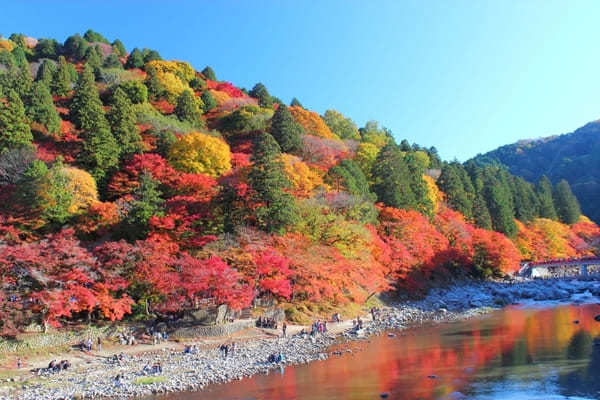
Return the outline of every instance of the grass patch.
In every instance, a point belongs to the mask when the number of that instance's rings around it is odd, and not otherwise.
[[[133,384],[142,385],[149,385],[151,384],[164,382],[167,379],[163,376],[144,376],[146,377],[141,377],[136,379]]]

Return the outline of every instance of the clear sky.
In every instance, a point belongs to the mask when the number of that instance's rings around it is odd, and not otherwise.
[[[0,28],[3,36],[18,31],[34,37],[52,37],[62,41],[71,34],[92,28],[112,40],[119,37],[128,49],[146,47],[158,50],[164,58],[189,61],[198,69],[210,64],[219,78],[250,89],[258,80],[264,83],[272,94],[288,102],[295,96],[307,107],[320,113],[331,107],[352,118],[359,126],[372,119],[391,129],[398,140],[404,139],[428,146],[435,145],[443,158],[464,160],[516,140],[569,132],[589,121],[600,117],[600,1],[505,0],[351,1],[236,0],[90,1],[3,1],[0,13]]]

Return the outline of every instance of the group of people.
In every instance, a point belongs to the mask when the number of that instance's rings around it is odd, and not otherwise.
[[[277,325],[277,321],[273,318],[261,317],[259,317],[256,322],[256,327],[262,328],[277,329],[278,323]]]
[[[337,312],[332,315],[332,322],[337,323],[342,322],[341,315]]]
[[[378,308],[373,307],[370,309],[371,317],[372,315],[372,320],[375,321],[379,319],[380,319],[381,315],[381,310]]]
[[[163,332],[155,331],[156,332],[152,332],[153,344],[154,345],[158,344],[162,342],[167,342],[168,340],[168,334],[167,332]]]
[[[59,372],[65,370],[66,370],[71,367],[71,363],[67,360],[62,360],[59,362],[55,361],[57,360],[53,360],[48,364],[47,371],[52,372]]]
[[[268,360],[266,360],[270,363],[280,363],[284,361],[283,355],[280,351],[278,354],[273,354],[269,355]]]
[[[157,374],[162,373],[163,370],[160,362],[158,362],[154,364],[153,363],[152,368],[148,362],[143,368],[141,372],[145,375],[152,374]]]
[[[84,351],[91,352],[93,348],[93,341],[90,337],[88,339],[81,342],[80,345],[81,351]],[[99,336],[96,341],[97,345],[97,350],[101,350],[102,348],[102,340]]]
[[[122,345],[126,345],[133,346],[137,343],[135,336],[132,334],[119,333],[118,337],[119,339],[119,343]]]
[[[199,350],[196,344],[192,344],[194,345],[186,345],[184,349],[184,354],[197,354]]]
[[[225,359],[229,354],[233,355],[235,350],[235,342],[231,342],[230,344],[221,344],[219,347],[219,349],[221,353],[224,357]]]
[[[315,335],[318,333],[323,334],[327,332],[327,325],[326,321],[316,320],[312,325],[311,331],[311,335]]]
[[[122,361],[126,358],[125,357],[124,353],[120,353],[118,354],[114,354],[112,358],[113,363],[120,365],[121,361]]]
[[[363,320],[359,317],[357,317],[355,321],[353,318],[353,326],[355,330],[358,330],[363,329]]]

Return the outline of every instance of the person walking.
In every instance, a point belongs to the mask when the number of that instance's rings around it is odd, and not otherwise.
[[[285,321],[284,321],[282,325],[282,329],[283,337],[286,337],[287,325]]]

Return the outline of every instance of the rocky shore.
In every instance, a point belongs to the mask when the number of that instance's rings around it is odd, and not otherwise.
[[[0,399],[42,400],[47,399],[132,398],[158,393],[201,390],[209,384],[224,383],[285,366],[325,359],[330,355],[330,346],[343,340],[352,340],[389,330],[396,330],[429,322],[446,322],[470,318],[510,304],[528,301],[550,301],[579,303],[596,301],[596,296],[600,296],[600,282],[592,279],[586,280],[569,279],[565,280],[535,280],[508,282],[466,282],[446,288],[433,289],[424,300],[399,303],[384,308],[376,321],[367,320],[364,329],[356,333],[347,322],[338,326],[332,325],[331,333],[314,336],[297,334],[284,338],[279,337],[255,339],[236,343],[235,351],[226,357],[218,348],[201,348],[197,354],[185,354],[182,349],[165,348],[159,351],[128,355],[118,363],[106,358],[90,361],[63,372],[38,376],[32,375],[22,382],[12,382],[8,385],[0,388]],[[161,363],[162,373],[144,376],[142,369],[145,364],[151,365]],[[282,353],[283,360],[280,364],[267,362],[269,355]],[[124,376],[118,383],[114,378],[118,375]]]

